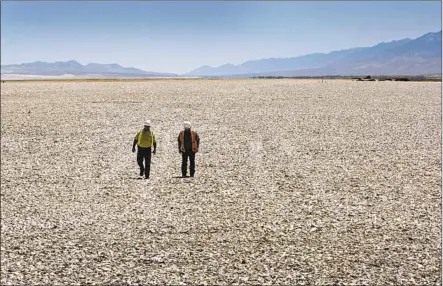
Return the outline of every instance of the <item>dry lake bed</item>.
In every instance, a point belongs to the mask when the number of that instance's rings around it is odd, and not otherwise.
[[[1,285],[140,284],[238,284],[283,285],[368,284],[372,285],[401,284],[441,285],[441,97],[441,83],[413,82],[361,82],[342,80],[158,80],[130,82],[6,82],[1,84]],[[140,179],[135,153],[131,152],[133,138],[146,119],[150,119],[159,144],[151,168],[151,180]],[[189,120],[201,139],[200,151],[196,157],[196,178],[179,178],[181,160],[176,141],[184,120]]]

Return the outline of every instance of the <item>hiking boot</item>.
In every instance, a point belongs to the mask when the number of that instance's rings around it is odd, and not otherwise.
[[[140,176],[143,176],[144,172],[144,170],[140,170]]]

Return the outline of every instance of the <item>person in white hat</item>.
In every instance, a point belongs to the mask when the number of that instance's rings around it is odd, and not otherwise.
[[[179,153],[182,154],[182,166],[181,164],[182,177],[186,177],[187,171],[187,162],[189,157],[190,163],[190,176],[194,178],[195,172],[195,154],[198,152],[200,141],[199,135],[194,131],[191,130],[191,123],[188,121],[184,121],[184,130],[179,133],[178,140],[178,145]]]
[[[137,145],[138,152],[137,153],[137,162],[140,168],[140,176],[145,175],[145,179],[149,179],[150,174],[151,156],[151,152],[155,155],[157,145],[156,140],[155,133],[150,130],[151,124],[150,120],[144,121],[144,128],[137,133],[134,139],[133,143],[132,152],[135,152],[135,146]],[[153,151],[151,150],[153,146]]]

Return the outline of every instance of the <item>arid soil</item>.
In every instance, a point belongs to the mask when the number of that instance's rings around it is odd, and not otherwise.
[[[441,285],[441,83],[327,81],[315,80],[252,80],[157,80],[142,82],[6,82],[1,85],[1,285],[146,284],[233,284],[288,285],[363,284],[376,285],[399,284]],[[135,153],[131,152],[133,139],[147,118],[151,120],[158,142],[157,154],[153,155],[150,180],[140,179]],[[201,139],[201,145],[196,157],[196,178],[181,178],[177,139],[183,120],[189,120]]]

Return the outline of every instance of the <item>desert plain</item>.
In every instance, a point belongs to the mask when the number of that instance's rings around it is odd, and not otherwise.
[[[156,284],[262,285],[399,284],[441,285],[441,83],[425,82],[359,82],[347,80],[304,80],[282,79],[202,80],[166,80],[90,82],[81,81],[51,82],[5,82],[1,84],[1,285]],[[134,137],[147,119],[151,120],[158,144],[157,153],[153,157],[150,180],[141,179],[132,146]],[[201,139],[201,145],[196,157],[196,177],[180,178],[181,159],[177,145],[177,137],[184,120],[189,120]]]

